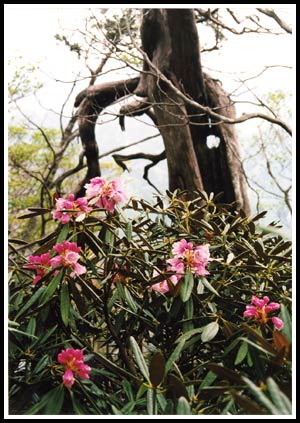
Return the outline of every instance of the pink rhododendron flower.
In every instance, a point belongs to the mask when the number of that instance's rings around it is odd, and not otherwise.
[[[86,214],[88,214],[92,209],[92,207],[89,207],[87,203],[88,201],[86,197],[81,197],[75,200],[74,194],[69,194],[68,199],[60,198],[56,199],[56,210],[51,211],[52,217],[57,220],[64,224],[69,222],[72,217],[76,219],[81,216],[84,218]]]
[[[184,238],[182,240],[173,244],[172,252],[175,257],[167,260],[167,263],[171,265],[168,268],[168,270],[181,274],[185,273],[185,268],[187,267],[193,273],[199,276],[204,276],[209,274],[205,267],[210,260],[209,244],[194,247],[193,242],[187,242]]]
[[[79,264],[78,261],[80,257],[79,253],[82,247],[77,246],[76,242],[63,241],[61,244],[58,244],[53,247],[53,250],[57,252],[59,255],[54,257],[50,260],[51,266],[55,267],[62,266],[71,268],[73,271],[69,274],[73,279],[76,275],[80,275],[86,273],[86,267]]]
[[[160,293],[164,293],[169,292],[169,286],[167,280],[164,280],[162,281],[152,285],[152,289]],[[181,276],[176,274],[171,276],[167,279],[175,286],[178,283],[181,278]],[[159,274],[155,269],[153,272],[153,277],[155,277],[159,275]]]
[[[36,276],[33,280],[33,284],[35,285],[48,271],[51,267],[51,257],[49,253],[46,253],[39,256],[30,255],[28,259],[28,261],[31,263],[23,266],[24,268],[31,269],[35,270],[37,275]]]
[[[243,316],[249,318],[253,317],[254,319],[263,324],[266,324],[270,319],[277,330],[281,330],[284,325],[283,321],[277,317],[270,317],[266,316],[271,312],[280,309],[280,304],[273,302],[269,303],[269,297],[265,296],[261,299],[255,296],[252,296],[251,303],[255,305],[246,305],[246,311],[244,311]]]
[[[122,181],[113,180],[109,182],[100,177],[96,177],[91,179],[89,184],[85,184],[86,192],[87,199],[98,198],[94,204],[100,208],[104,208],[111,213],[113,212],[116,204],[123,201],[127,200],[127,196],[123,190],[123,185]]]
[[[77,375],[83,379],[89,379],[88,373],[92,370],[89,366],[84,363],[83,351],[80,349],[69,348],[61,351],[58,355],[58,362],[64,366],[65,372],[63,376],[63,384],[67,387],[71,387],[74,383],[75,379],[74,378],[74,374]]]

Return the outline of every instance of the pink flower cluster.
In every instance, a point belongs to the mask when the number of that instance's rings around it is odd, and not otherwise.
[[[187,242],[184,238],[180,241],[173,243],[172,249],[172,253],[174,257],[166,260],[169,265],[166,270],[175,273],[167,279],[175,286],[184,275],[187,270],[198,276],[204,276],[210,273],[206,270],[206,266],[210,260],[209,244],[206,244],[194,247],[193,242]],[[153,289],[161,293],[165,293],[169,291],[169,286],[167,280],[152,285],[152,289]],[[153,277],[159,274],[154,270]]]
[[[76,242],[63,241],[62,243],[54,246],[53,250],[59,254],[51,258],[51,255],[48,253],[37,256],[31,255],[28,259],[30,264],[22,266],[25,268],[32,269],[36,271],[36,276],[33,280],[34,285],[50,270],[59,266],[63,266],[71,269],[73,271],[69,274],[73,278],[78,275],[86,273],[86,267],[79,264],[78,261],[80,257],[79,253],[82,248],[77,246]]]
[[[72,217],[77,218],[81,217],[84,218],[86,214],[92,211],[92,207],[89,207],[87,198],[81,197],[75,200],[74,194],[69,194],[68,199],[60,198],[56,198],[56,210],[51,211],[52,217],[57,220],[64,224],[68,223]]]
[[[277,317],[270,317],[266,316],[271,312],[280,309],[280,304],[273,302],[269,303],[269,297],[265,296],[261,299],[255,296],[252,296],[251,303],[255,305],[246,305],[246,311],[244,311],[243,316],[249,318],[253,318],[260,323],[265,324],[270,320],[271,320],[277,330],[281,330],[284,325],[283,321]]]
[[[90,180],[90,183],[85,185],[86,191],[86,197],[89,199],[98,199],[94,204],[100,208],[104,208],[106,210],[111,213],[113,212],[116,204],[123,201],[127,200],[127,197],[123,190],[123,185],[121,181],[113,180],[109,182],[103,178],[99,177],[95,177]]]
[[[76,276],[86,273],[86,267],[79,264],[78,261],[80,257],[79,253],[82,248],[77,246],[76,242],[72,242],[64,241],[63,243],[55,245],[52,249],[58,253],[58,255],[54,257],[50,260],[51,265],[55,268],[61,265],[65,267],[70,267],[73,271],[69,274],[73,278]]]
[[[58,362],[64,366],[65,371],[63,377],[63,384],[67,387],[71,387],[74,383],[75,379],[74,374],[78,376],[83,379],[89,379],[88,373],[92,370],[89,366],[84,363],[83,351],[80,349],[67,348],[69,349],[63,350],[58,354]]]
[[[89,205],[89,201],[97,207],[102,208],[111,213],[113,212],[117,203],[127,200],[127,197],[123,189],[123,185],[121,181],[112,180],[110,182],[100,177],[95,177],[90,180],[90,183],[85,184],[86,192],[86,196],[75,199],[74,194],[69,194],[68,198],[56,198],[55,210],[51,210],[52,217],[64,224],[68,223],[72,218],[77,220],[82,220],[94,209]]]
[[[31,263],[22,267],[29,269],[32,269],[36,271],[36,276],[33,280],[33,284],[36,285],[37,282],[50,270],[51,266],[50,259],[51,261],[51,256],[48,252],[39,256],[30,255],[28,259],[28,260]]]

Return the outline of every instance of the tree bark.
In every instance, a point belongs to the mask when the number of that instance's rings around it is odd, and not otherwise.
[[[246,187],[246,182],[241,163],[238,143],[233,125],[211,122],[206,114],[201,114],[190,106],[185,106],[158,78],[145,62],[136,94],[146,96],[153,101],[155,113],[165,146],[169,172],[169,188],[202,189],[209,193],[223,193],[219,201],[227,203],[235,203],[237,208],[243,208],[248,215],[250,211]],[[142,46],[153,64],[178,88],[187,96],[201,104],[209,107],[229,117],[235,117],[234,107],[221,87],[208,76],[203,75],[200,58],[200,47],[193,9],[144,9],[141,30]],[[214,135],[220,138],[219,147],[210,149],[207,145],[207,135]]]
[[[139,78],[135,78],[96,85],[91,86],[77,95],[75,102],[75,107],[79,106],[78,113],[78,120],[79,132],[82,143],[84,153],[87,160],[87,174],[75,190],[76,197],[84,196],[85,192],[84,185],[89,182],[91,178],[101,175],[101,172],[98,158],[99,154],[98,146],[95,134],[95,129],[97,118],[102,111],[112,103],[128,94],[132,93],[137,86]]]

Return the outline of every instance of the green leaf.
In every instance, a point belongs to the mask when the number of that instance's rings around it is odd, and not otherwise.
[[[36,346],[37,345],[43,345],[47,340],[55,331],[56,330],[58,325],[55,325],[55,326],[48,330],[43,336],[39,338],[32,344],[32,348]]]
[[[47,403],[45,410],[45,414],[48,415],[50,414],[55,415],[59,415],[63,404],[64,398],[64,393],[65,393],[63,385],[61,385],[51,391],[51,393],[48,398]]]
[[[64,271],[64,269],[62,269],[52,280],[45,290],[41,296],[39,303],[39,305],[43,305],[51,298],[54,293],[62,278]]]
[[[157,413],[157,406],[156,397],[156,393],[154,389],[149,388],[147,391],[147,409],[148,415],[156,415]]]
[[[164,377],[165,373],[165,360],[163,354],[159,351],[155,353],[151,359],[149,366],[149,375],[151,383],[154,387],[157,387],[162,381]]]
[[[194,306],[193,299],[190,297],[188,301],[186,301],[185,306],[185,319],[192,319],[194,314]]]
[[[292,340],[292,324],[290,315],[286,306],[282,304],[280,310],[281,310],[280,314],[282,319],[284,323],[284,325],[281,331],[283,334],[287,339],[290,343]]]
[[[206,278],[202,277],[201,276],[201,281],[204,286],[213,293],[218,296],[221,296],[218,293],[212,286],[208,281]]]
[[[186,340],[185,339],[181,339],[180,341],[168,359],[166,363],[165,369],[166,375],[172,367],[174,362],[178,359],[184,346]]]
[[[206,375],[202,382],[201,383],[199,387],[199,391],[204,388],[209,386],[214,382],[217,377],[215,373],[210,370]]]
[[[69,232],[69,223],[65,224],[64,224],[61,231],[60,232],[57,238],[56,243],[57,244],[61,243],[67,239]]]
[[[36,319],[35,317],[31,317],[28,323],[26,331],[27,334],[33,335],[35,334],[36,324]]]
[[[136,361],[141,372],[149,384],[151,383],[150,380],[149,371],[147,365],[140,349],[134,337],[132,336],[130,336],[130,344],[135,357]]]
[[[87,414],[86,410],[82,408],[80,404],[75,400],[74,394],[72,390],[69,390],[69,393],[71,398],[73,409],[77,415],[83,415]]]
[[[180,291],[180,297],[184,303],[185,302],[188,301],[192,292],[194,284],[194,280],[193,275],[189,270],[185,275],[183,280],[181,284]]]
[[[201,278],[200,278],[197,285],[197,294],[200,295],[204,293],[204,286],[201,280]]]
[[[247,355],[248,351],[248,344],[246,342],[242,342],[238,351],[237,355],[235,359],[234,365],[238,365],[239,364],[244,360]]]
[[[126,287],[124,287],[124,292],[126,301],[130,309],[135,313],[137,313],[138,309],[138,307],[131,294],[128,288]]]
[[[132,237],[132,224],[129,220],[126,224],[126,237],[129,242],[131,241]]]
[[[192,414],[191,410],[190,405],[186,398],[182,396],[182,397],[179,398],[178,401],[176,412],[177,415],[190,415]]]
[[[15,318],[16,320],[29,308],[36,302],[43,293],[45,289],[44,285],[43,287],[42,285],[33,295],[30,299],[21,309],[17,314]]]
[[[275,415],[280,414],[279,410],[277,408],[268,398],[261,390],[261,389],[256,386],[251,380],[246,377],[243,376],[242,378],[245,383],[256,399],[272,414]]]
[[[202,342],[207,342],[212,340],[217,334],[219,330],[219,324],[216,322],[211,322],[203,328],[203,331],[201,337]]]
[[[49,361],[49,357],[48,355],[44,355],[38,362],[35,367],[33,371],[33,374],[37,374],[38,373],[46,367]]]
[[[70,302],[69,292],[67,283],[62,283],[60,295],[60,308],[62,320],[65,326],[67,327],[69,323]]]
[[[282,414],[287,415],[292,414],[292,405],[288,397],[281,391],[279,387],[274,380],[270,377],[268,377],[266,381],[268,390],[272,399],[273,403],[276,404],[277,409],[278,407],[279,414]]]
[[[175,342],[176,343],[178,343],[182,341],[183,340],[184,342],[188,340],[191,337],[196,334],[203,332],[204,328],[205,327],[203,327],[199,328],[193,329],[185,333],[178,338]]]

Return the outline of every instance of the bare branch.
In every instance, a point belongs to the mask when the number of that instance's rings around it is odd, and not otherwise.
[[[284,21],[275,13],[274,9],[267,9],[257,8],[258,11],[275,20],[281,28],[285,30],[287,33],[292,34],[292,30],[288,24]]]

